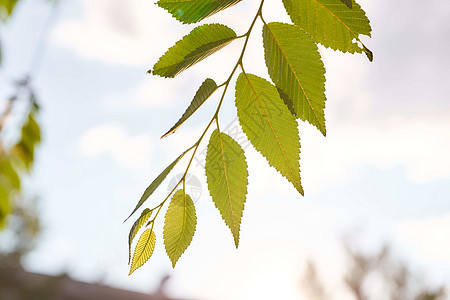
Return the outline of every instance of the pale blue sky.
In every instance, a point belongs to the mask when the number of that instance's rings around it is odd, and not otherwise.
[[[196,203],[198,226],[193,242],[173,271],[164,251],[161,238],[162,218],[157,225],[157,248],[149,263],[128,278],[127,237],[131,223],[121,224],[151,180],[198,136],[216,105],[215,97],[174,135],[164,140],[158,139],[179,117],[202,81],[207,77],[223,82],[241,46],[238,42],[173,79],[163,80],[146,74],[162,53],[194,26],[182,26],[150,1],[88,0],[62,2],[59,17],[47,38],[48,47],[35,83],[42,109],[40,117],[44,137],[29,190],[40,196],[40,209],[44,230],[38,248],[26,259],[26,266],[32,271],[56,274],[65,271],[77,279],[104,282],[118,287],[149,291],[156,287],[161,276],[167,273],[173,276],[171,287],[175,295],[199,296],[211,299],[269,299],[281,290],[285,291],[284,299],[300,298],[297,283],[303,271],[306,256],[320,261],[324,278],[334,284],[343,267],[341,239],[348,232],[360,232],[362,248],[371,249],[386,241],[393,244],[397,253],[439,283],[450,277],[450,108],[449,93],[450,2],[444,0],[424,1],[359,1],[372,21],[373,38],[364,40],[376,56],[371,64],[365,57],[348,55],[321,48],[327,72],[327,138],[307,124],[300,124],[302,178],[306,197],[302,197],[252,149],[247,149],[250,176],[249,193],[242,223],[240,249],[235,251],[231,235],[213,205],[206,189],[204,170],[198,167],[192,171],[203,183],[202,198]],[[3,67],[0,71],[1,99],[9,95],[9,80],[22,76],[28,69],[35,45],[49,11],[49,5],[37,1],[23,0],[12,19],[0,32],[5,54]],[[240,33],[244,32],[258,5],[257,1],[246,0],[227,11],[205,21],[209,23],[222,21]],[[245,59],[246,70],[268,78],[263,62],[259,23]],[[288,20],[279,1],[268,1],[264,13],[266,20]],[[221,119],[223,128],[235,119],[232,88],[225,100]],[[153,204],[166,195],[169,179],[152,198]],[[183,163],[172,175],[183,170]],[[336,294],[346,299],[343,291]]]

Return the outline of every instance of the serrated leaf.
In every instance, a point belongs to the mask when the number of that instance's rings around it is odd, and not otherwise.
[[[301,184],[299,160],[300,150],[300,143],[297,122],[280,97],[276,87],[264,79],[254,75],[245,73],[241,73],[238,78],[236,85],[236,100],[235,102],[240,125],[254,147],[266,158],[270,165],[276,169],[293,184],[296,189],[303,195],[304,193]]]
[[[175,132],[190,116],[194,114],[201,105],[216,91],[218,87],[214,80],[207,78],[202,84],[195,95],[191,103],[182,116],[172,128],[161,137],[161,139]]]
[[[184,190],[178,190],[174,195],[171,201],[165,216],[165,222],[163,235],[166,252],[170,259],[173,267],[192,241],[196,227],[196,215],[194,203],[189,195],[185,194]]]
[[[154,250],[156,241],[156,237],[154,232],[150,228],[143,232],[143,233],[139,239],[134,253],[129,274],[130,275],[137,269],[143,265],[151,256]]]
[[[185,151],[178,157],[167,167],[159,174],[157,178],[153,180],[153,181],[147,188],[141,198],[132,212],[127,218],[125,221],[126,221],[138,210],[160,185],[170,172],[186,153],[186,151]]]
[[[238,247],[239,239],[240,225],[246,199],[248,179],[247,163],[246,162],[244,152],[239,144],[226,134],[215,130],[212,134],[207,148],[206,161],[205,165],[208,187],[213,201],[215,205],[219,210],[223,219],[230,229],[233,235],[236,247]]]
[[[359,37],[361,35],[371,36],[371,29],[370,22],[359,4],[353,2],[352,8],[347,7],[341,0],[283,0],[284,5],[293,23],[307,31],[313,38],[317,42],[327,47],[345,52],[356,53],[354,52],[362,53],[365,48]],[[360,42],[360,46],[356,41]]]
[[[218,12],[234,5],[242,0],[182,0],[184,1],[176,0],[161,0],[157,2],[158,6],[165,9],[175,18],[181,22],[185,24],[195,23],[200,21]]]
[[[219,50],[231,42],[237,37],[235,32],[227,26],[220,24],[205,24],[194,29],[187,35],[185,36],[166,52],[155,65],[152,73],[164,77],[173,77]]]
[[[341,2],[345,4],[348,8],[352,9],[352,0],[340,0]]]
[[[263,40],[265,51],[265,59],[269,74],[276,86],[284,92],[293,103],[294,110],[297,117],[314,125],[326,136],[326,132],[324,111],[325,105],[325,69],[316,44],[312,39],[304,30],[297,26],[283,23],[271,23],[264,25],[263,32]]]
[[[131,228],[129,234],[129,262],[127,263],[130,263],[131,255],[131,246],[134,239],[139,230],[145,223],[150,217],[152,214],[152,210],[151,210],[147,208],[141,214],[141,215],[135,222]]]

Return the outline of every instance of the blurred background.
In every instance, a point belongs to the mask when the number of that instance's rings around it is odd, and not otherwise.
[[[327,138],[308,124],[300,123],[302,180],[305,193],[303,198],[242,138],[249,166],[249,191],[241,227],[240,248],[236,250],[230,233],[210,199],[203,168],[205,152],[200,150],[191,172],[191,188],[195,189],[198,227],[191,245],[173,270],[162,243],[162,218],[156,222],[157,245],[150,262],[128,277],[128,233],[133,221],[123,223],[150,182],[201,134],[218,101],[216,94],[173,136],[158,138],[178,120],[205,77],[223,83],[230,71],[230,61],[236,61],[243,41],[237,41],[174,79],[162,79],[145,73],[166,50],[196,25],[182,25],[151,1],[135,0],[84,0],[76,1],[0,0],[0,41],[1,47],[0,84],[1,139],[0,160],[0,216],[5,216],[0,234],[0,298],[9,299],[115,299],[396,299],[450,299],[450,79],[448,73],[450,66],[450,0],[359,1],[371,21],[373,37],[362,40],[375,54],[374,62],[370,64],[364,55],[351,55],[320,48],[327,72]],[[239,34],[245,33],[260,1],[246,0],[205,21],[226,23]],[[244,62],[248,72],[269,78],[264,64],[260,21],[253,32]],[[221,112],[221,127],[240,135],[231,88]],[[266,1],[263,12],[266,21],[289,21],[281,1]],[[148,202],[155,203],[166,196],[172,178],[185,169],[182,162]]]

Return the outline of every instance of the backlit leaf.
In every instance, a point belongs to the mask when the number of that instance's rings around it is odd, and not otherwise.
[[[270,165],[276,169],[293,184],[296,189],[303,195],[303,190],[301,184],[299,160],[300,150],[300,143],[297,122],[280,97],[276,87],[264,79],[254,75],[245,73],[241,73],[238,78],[236,85],[236,106],[240,124],[243,130],[254,147],[266,158]]]
[[[297,117],[314,125],[326,136],[326,132],[324,111],[325,105],[325,70],[317,46],[309,35],[302,29],[297,26],[283,23],[270,23],[263,28],[263,39],[265,51],[265,59],[269,74],[276,86],[284,92],[293,104],[293,108]]]
[[[361,43],[359,35],[371,36],[371,28],[369,21],[360,5],[353,1],[352,9],[342,2],[349,2],[351,1],[331,0],[283,0],[284,5],[293,23],[302,28],[310,34],[316,42],[320,43],[326,47],[345,52],[355,53],[356,52],[360,53],[370,51]]]
[[[182,116],[172,128],[168,132],[164,134],[161,138],[163,138],[175,132],[191,115],[195,113],[200,106],[216,91],[218,87],[214,80],[207,78],[202,84],[198,90],[191,103]]]
[[[221,24],[205,24],[194,29],[187,35],[185,36],[166,52],[155,65],[152,73],[164,77],[173,77],[219,50],[228,44],[236,38],[236,34],[233,30],[226,26]]]
[[[213,201],[215,205],[219,210],[225,223],[229,226],[233,235],[236,247],[238,247],[239,241],[240,224],[246,199],[248,179],[247,163],[246,162],[244,152],[239,144],[226,134],[215,130],[212,134],[207,148],[206,161],[205,165],[208,187]]]
[[[192,241],[196,227],[196,214],[194,204],[190,196],[185,194],[184,190],[178,190],[174,195],[171,201],[165,216],[165,222],[163,236],[164,234],[164,242],[167,254],[172,262],[173,267]]]
[[[135,222],[130,230],[129,235],[129,262],[130,264],[131,254],[131,246],[134,239],[139,230],[145,223],[150,217],[153,211],[147,208],[141,214],[141,215]]]
[[[176,0],[161,0],[157,2],[157,5],[165,9],[175,18],[185,24],[194,23],[198,22],[241,1],[242,0],[182,0],[184,1]]]
[[[147,188],[139,201],[134,209],[130,215],[125,221],[129,219],[142,205],[153,193],[159,186],[167,176],[170,172],[186,153],[186,151],[183,153],[178,157],[165,169],[159,174],[157,178],[153,180],[153,181]]]
[[[155,247],[156,237],[154,233],[150,227],[149,229],[145,230],[139,239],[134,253],[129,274],[130,275],[137,269],[143,265],[151,256],[153,252]]]

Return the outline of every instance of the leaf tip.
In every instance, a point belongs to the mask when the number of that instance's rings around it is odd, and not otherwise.
[[[123,222],[123,225],[131,216],[130,214]]]
[[[236,249],[238,249],[239,245],[240,235],[240,229],[239,226],[237,232],[232,232],[233,234],[234,241]]]
[[[373,62],[373,52],[366,47],[364,45],[364,49],[363,49],[366,55],[370,62]]]
[[[303,196],[304,196],[304,190],[300,182],[298,182],[295,184],[292,182],[296,190]]]
[[[172,268],[175,268],[177,261],[179,260],[174,258],[173,261],[171,258]]]
[[[171,131],[167,132],[160,137],[160,139],[162,139],[172,134],[173,133],[175,132],[169,132]]]

